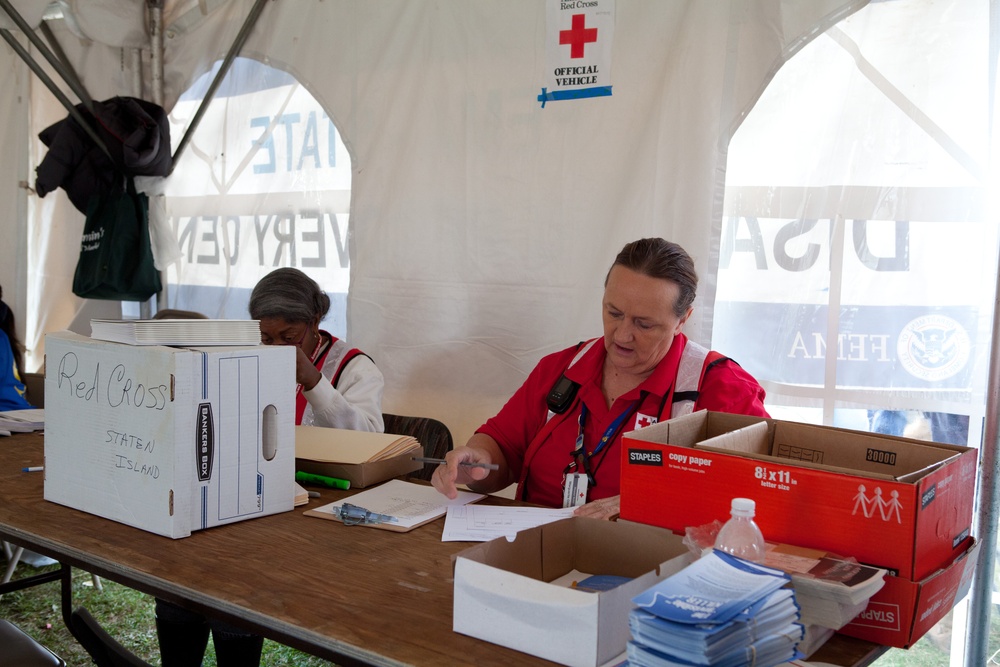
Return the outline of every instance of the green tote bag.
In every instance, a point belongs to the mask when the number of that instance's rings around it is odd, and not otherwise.
[[[128,176],[126,191],[118,194],[104,194],[91,198],[88,208],[79,258],[73,280],[73,293],[82,298],[128,301],[145,301],[161,289],[160,275],[154,264],[150,241],[148,222],[148,198],[146,194],[137,192],[132,178]]]

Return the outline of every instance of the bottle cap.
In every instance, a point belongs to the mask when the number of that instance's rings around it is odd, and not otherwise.
[[[738,514],[744,516],[754,516],[755,512],[755,501],[747,498],[733,498],[731,502],[731,512],[734,514]]]

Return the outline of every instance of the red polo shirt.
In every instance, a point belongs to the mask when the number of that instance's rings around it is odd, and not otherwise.
[[[620,442],[622,434],[670,416],[669,399],[686,337],[680,333],[652,374],[638,387],[618,398],[609,411],[601,390],[602,371],[606,355],[603,341],[599,341],[566,372],[567,367],[577,352],[577,346],[544,357],[497,415],[477,429],[497,441],[515,478],[520,479],[524,473],[525,457],[531,442],[544,429],[543,440],[529,460],[524,478],[525,501],[553,507],[561,507],[564,470],[576,460],[572,455],[578,434],[581,403],[586,405],[588,414],[584,427],[585,451],[592,452],[610,425],[623,413],[630,413],[609,443],[591,459],[591,471],[595,480],[589,491],[588,501],[619,495],[621,461]],[[734,362],[726,360],[713,366],[703,379],[699,397],[693,408],[768,417],[763,405],[764,391],[754,379]],[[580,386],[575,403],[563,415],[557,415],[547,424],[546,396],[563,372]]]

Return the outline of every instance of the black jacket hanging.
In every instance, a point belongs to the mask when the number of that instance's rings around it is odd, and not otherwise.
[[[172,164],[169,121],[163,108],[153,103],[130,97],[115,97],[93,104],[93,114],[82,104],[76,107],[82,116],[92,122],[92,127],[108,148],[110,159],[71,115],[40,132],[39,137],[49,149],[36,169],[36,191],[41,197],[62,186],[75,207],[83,213],[87,212],[89,199],[124,192],[125,176],[169,176]]]

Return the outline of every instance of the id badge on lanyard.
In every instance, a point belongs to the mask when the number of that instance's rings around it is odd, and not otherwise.
[[[585,404],[581,405],[581,413],[578,421],[579,430],[575,448],[573,454],[574,460],[564,472],[563,491],[563,508],[582,506],[587,503],[588,493],[596,469],[592,469],[590,461],[596,455],[602,451],[608,446],[622,426],[635,412],[639,404],[638,400],[632,406],[617,417],[607,429],[594,451],[589,454],[585,451],[584,432],[588,411]],[[570,472],[575,468],[579,469],[576,464],[576,460],[581,460],[583,472]]]
[[[583,473],[568,473],[564,476],[563,493],[563,508],[576,507],[586,504],[589,484],[589,480],[587,475]]]

